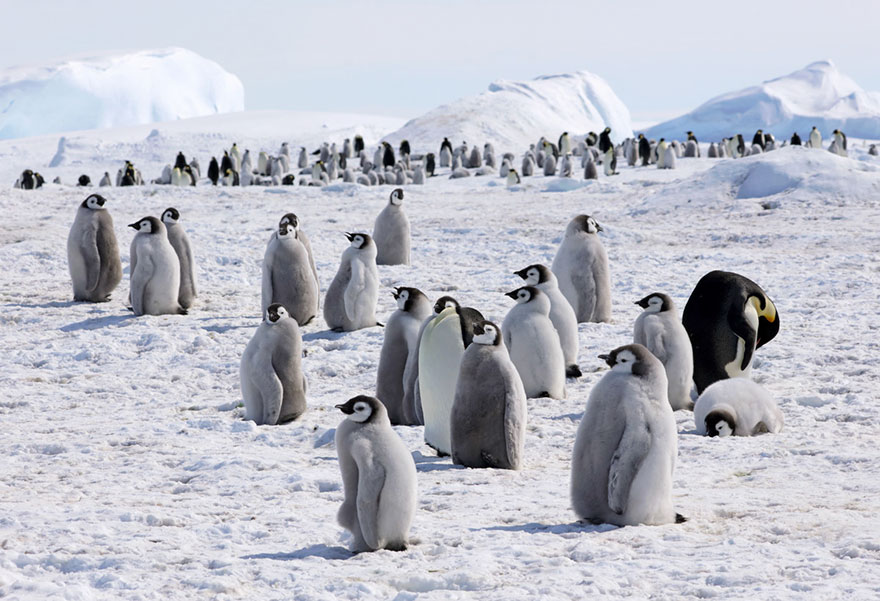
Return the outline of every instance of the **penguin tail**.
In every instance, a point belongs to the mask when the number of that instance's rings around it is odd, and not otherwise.
[[[688,521],[688,518],[682,515],[683,514],[676,513],[675,519],[675,523],[677,524],[684,523]]]
[[[566,378],[578,378],[582,376],[582,372],[577,364],[573,364],[566,367]]]

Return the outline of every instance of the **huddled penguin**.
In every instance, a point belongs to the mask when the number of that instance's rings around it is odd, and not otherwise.
[[[294,213],[288,213],[281,218],[277,229],[270,238],[265,251],[262,268],[261,293],[261,304],[264,314],[271,304],[282,304],[291,317],[300,325],[307,325],[318,313],[320,288],[310,244],[308,237],[299,227],[299,219]]]
[[[423,329],[419,343],[418,366],[418,376],[419,394],[425,427],[425,442],[441,455],[451,455],[450,418],[462,355],[472,342],[474,324],[484,320],[483,315],[475,309],[460,306],[452,297],[443,297],[435,303],[435,309],[442,308],[441,312],[430,319]]]
[[[579,323],[592,322],[611,322],[610,279],[607,254],[597,233],[603,229],[593,218],[587,215],[580,215],[571,220],[566,229],[565,235],[552,264],[552,269],[558,280],[560,290],[574,310]]]
[[[676,423],[666,396],[667,386],[665,372],[660,361],[641,345],[634,344],[617,348],[609,354],[601,356],[611,368],[592,389],[576,435],[571,470],[571,499],[573,508],[580,518],[595,523],[606,523],[620,526],[644,524],[657,525],[686,521],[673,509],[672,494],[673,475],[677,453],[677,434]]]
[[[718,381],[707,387],[697,400],[694,410],[694,416],[697,433],[701,435],[724,437],[732,435],[741,436],[750,436],[766,433],[777,433],[782,430],[784,421],[783,414],[767,391],[758,384],[748,378],[732,378]]]
[[[693,373],[693,352],[689,337],[680,320],[673,300],[667,294],[655,292],[635,302],[645,310],[637,318],[634,325],[634,342],[644,346],[661,361],[665,368],[668,382],[668,400],[673,410],[690,409],[694,406],[690,397]]]
[[[373,237],[377,250],[376,263],[380,265],[410,265],[410,223],[402,207],[404,192],[402,188],[395,188],[390,195],[389,202],[376,218],[373,231]]]
[[[244,402],[246,420],[252,420],[258,425],[273,425],[282,424],[299,418],[306,411],[306,399],[307,383],[302,371],[302,337],[297,323],[281,304],[271,304],[265,312],[264,319],[249,342],[242,356],[240,367],[240,384]]]
[[[507,171],[506,181],[506,185],[509,187],[521,184],[521,179],[519,175],[515,169],[511,168]]]
[[[871,144],[868,151],[868,155],[873,156],[878,156],[878,149],[876,144]]]
[[[822,137],[816,126],[813,126],[809,136],[809,143],[811,148],[822,149]]]
[[[89,176],[84,174],[79,176],[77,184],[78,187],[87,187],[91,185],[91,181]]]
[[[15,187],[25,190],[31,190],[39,188],[43,185],[45,180],[40,174],[29,169],[25,169],[22,173]],[[84,177],[88,180],[87,176]]]
[[[148,216],[128,225],[137,231],[130,248],[130,300],[132,309],[135,315],[186,314],[186,310],[179,304],[180,278],[180,263],[174,249],[169,241],[165,225],[156,217]]]
[[[521,166],[522,177],[528,177],[533,176],[536,164],[534,159],[531,154],[526,154],[523,158]]]
[[[340,266],[326,294],[323,312],[328,327],[335,331],[350,331],[378,325],[375,315],[378,298],[378,287],[379,281],[376,263],[376,245],[367,233],[345,233],[351,245],[342,253]]]
[[[712,142],[709,147],[708,152],[707,154],[708,158],[719,158],[719,156],[717,148],[714,142]]]
[[[754,351],[773,339],[779,331],[779,320],[775,305],[757,283],[736,273],[721,271],[712,271],[701,278],[691,294],[683,311],[682,324],[687,331],[693,348],[694,362],[694,380],[698,393],[702,393],[709,385],[719,380],[734,377],[749,377]]]
[[[415,425],[404,408],[404,374],[409,357],[414,354],[422,325],[431,313],[431,304],[427,297],[418,289],[409,287],[398,287],[392,292],[399,308],[388,319],[384,329],[384,338],[377,373],[376,396],[385,406],[392,424]]]
[[[343,483],[344,501],[337,514],[338,523],[353,534],[352,550],[356,552],[383,549],[398,551],[405,550],[408,543],[408,534],[417,506],[417,480],[415,464],[410,451],[392,428],[385,408],[379,400],[369,396],[357,396],[337,407],[348,417],[336,428],[335,441]]]
[[[119,251],[111,217],[105,206],[106,200],[98,194],[92,194],[81,203],[78,209],[67,240],[68,265],[72,281],[75,301],[104,302],[109,301],[112,292],[122,279],[122,269]]]
[[[511,359],[521,377],[525,392],[529,398],[546,397],[561,399],[566,397],[565,385],[566,365],[558,334],[550,318],[551,305],[549,297],[534,286],[525,286],[506,294],[517,302],[508,313],[502,324],[503,337]]]
[[[483,321],[473,325],[473,342],[463,353],[451,416],[451,442],[453,463],[472,468],[493,468],[517,470],[521,468],[527,416],[526,395],[521,379],[504,346],[500,329],[493,322]]]
[[[582,375],[577,362],[579,346],[577,318],[571,305],[559,289],[557,278],[549,268],[541,264],[534,264],[514,273],[525,281],[526,286],[534,286],[547,295],[551,304],[550,319],[559,336],[565,363],[565,372],[567,377],[576,378]]]
[[[180,266],[180,285],[178,299],[180,306],[185,309],[189,309],[197,295],[195,279],[195,270],[193,254],[187,234],[179,222],[180,217],[179,210],[170,207],[163,212],[161,219],[166,228],[169,241],[178,258]]]

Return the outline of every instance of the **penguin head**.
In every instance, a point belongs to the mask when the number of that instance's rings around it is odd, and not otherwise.
[[[392,294],[397,302],[398,308],[403,311],[408,312],[412,309],[415,302],[420,299],[424,298],[427,303],[427,297],[419,289],[410,287],[396,287],[392,293]]]
[[[670,310],[674,307],[674,303],[670,297],[663,293],[656,292],[646,296],[635,303],[645,309],[646,313],[657,313]]]
[[[92,194],[85,199],[81,204],[82,207],[90,209],[95,210],[103,209],[106,199],[100,195],[96,194]]]
[[[458,302],[453,297],[449,296],[443,296],[436,301],[433,308],[434,314],[438,315],[448,308],[457,308],[460,306]]]
[[[360,249],[366,248],[368,246],[373,243],[371,238],[368,234],[364,233],[350,233],[346,232],[345,234],[348,239],[351,243],[351,248]]]
[[[373,421],[375,417],[385,411],[384,406],[379,400],[374,397],[363,395],[359,395],[348,400],[346,403],[337,405],[335,407],[347,415],[347,419],[359,423],[367,423]]]
[[[747,302],[751,304],[755,309],[758,315],[758,330],[756,340],[756,348],[757,348],[770,341],[778,334],[780,327],[777,311],[775,305],[765,294],[750,296]]]
[[[590,234],[594,234],[604,230],[590,215],[581,214],[574,218],[568,227],[573,229],[573,232],[585,232]]]
[[[708,436],[713,437],[717,436],[722,438],[732,435],[736,427],[735,418],[729,412],[721,410],[715,410],[708,413],[705,418],[705,425]]]
[[[553,275],[549,268],[541,264],[534,264],[513,273],[524,280],[527,286],[536,286],[541,283],[549,281]]]
[[[295,232],[298,228],[298,223],[299,223],[297,215],[293,213],[287,213],[280,219],[279,223],[279,227],[286,225]]]
[[[289,314],[283,305],[275,303],[269,306],[266,311],[266,321],[271,324],[274,324],[283,319],[289,316]]]
[[[139,232],[137,233],[148,234],[155,234],[160,232],[164,227],[160,220],[152,216],[148,216],[128,225]]]
[[[504,295],[508,296],[517,301],[517,304],[525,304],[537,298],[541,293],[538,289],[533,286],[525,286],[507,293]]]
[[[179,211],[172,207],[168,207],[163,213],[161,219],[166,224],[174,224],[178,222],[180,217]]]
[[[393,205],[398,206],[402,205],[402,203],[404,196],[404,192],[402,188],[395,188],[391,193],[389,202]]]
[[[599,358],[604,360],[611,368],[612,372],[628,374],[639,376],[647,375],[649,370],[649,361],[653,358],[655,362],[659,362],[651,353],[648,349],[640,344],[631,344],[616,348],[607,354],[599,355]]]
[[[499,346],[501,343],[501,335],[500,328],[495,324],[486,320],[473,324],[473,343],[489,346]]]

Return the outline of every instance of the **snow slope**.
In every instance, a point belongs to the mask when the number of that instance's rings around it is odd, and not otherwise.
[[[0,139],[15,138],[75,130],[106,128],[173,120],[244,110],[244,91],[240,80],[217,64],[183,48],[167,48],[83,59],[67,60],[50,65],[19,67],[0,72]]]
[[[503,294],[521,283],[511,272],[538,260],[550,264],[570,217],[587,211],[600,221],[611,267],[613,324],[580,324],[581,380],[569,381],[567,400],[530,399],[523,471],[460,469],[422,444],[423,428],[396,428],[418,464],[419,503],[408,551],[351,555],[335,516],[343,495],[332,435],[342,416],[332,405],[373,389],[383,333],[379,327],[343,334],[329,332],[320,317],[303,329],[309,409],[301,421],[274,428],[244,421],[237,373],[242,352],[260,320],[260,266],[266,242],[279,216],[292,209],[309,233],[324,291],[347,244],[343,231],[370,230],[392,187],[178,188],[105,188],[127,272],[132,220],[175,205],[194,244],[201,294],[189,316],[133,317],[125,307],[128,275],[107,304],[72,303],[65,239],[84,190],[48,184],[35,192],[0,186],[0,379],[4,458],[0,465],[0,597],[19,600],[282,600],[393,599],[397,601],[609,599],[808,599],[864,601],[880,595],[880,533],[877,520],[880,468],[877,384],[880,379],[880,316],[875,309],[880,276],[880,190],[879,160],[854,143],[848,160],[820,150],[790,149],[740,160],[681,159],[676,170],[619,167],[622,175],[588,182],[536,176],[509,190],[498,178],[434,179],[407,189],[405,207],[413,227],[413,265],[379,268],[381,285],[417,285],[433,299],[449,293],[500,322],[513,303]],[[690,519],[682,525],[617,528],[576,523],[568,498],[571,451],[589,391],[608,368],[596,356],[631,340],[637,299],[654,290],[667,291],[682,308],[697,279],[712,269],[734,270],[759,282],[778,305],[780,335],[757,352],[753,375],[777,400],[787,422],[782,434],[713,440],[695,435],[691,412],[676,412],[680,448],[673,489],[676,509]],[[11,182],[22,168],[21,155],[52,157],[54,138],[0,141],[0,182]],[[78,150],[76,168],[98,172],[124,136],[114,131]],[[758,198],[737,198],[742,176],[763,166],[794,180],[783,188],[763,187]],[[215,129],[206,119],[206,131],[174,134],[183,149],[200,147]],[[130,145],[114,161],[152,161],[149,147]],[[378,314],[383,322],[395,307],[390,293],[382,292]],[[218,134],[216,146],[232,143]],[[274,133],[262,145],[277,145]]]
[[[690,129],[700,140],[716,140],[741,132],[749,137],[759,128],[781,139],[788,139],[796,130],[804,140],[814,124],[827,139],[834,129],[842,129],[848,136],[875,139],[880,137],[880,92],[865,92],[853,79],[838,71],[830,59],[813,63],[798,71],[760,84],[713,98],[689,113],[649,128],[646,133],[653,138],[684,139]]]
[[[590,131],[600,132],[607,126],[612,128],[611,138],[617,143],[633,134],[629,111],[604,79],[586,70],[573,73],[538,77],[530,81],[497,81],[491,84],[486,92],[437,107],[424,115],[411,120],[399,130],[387,136],[387,140],[396,145],[401,139],[407,139],[415,151],[436,151],[443,138],[447,136],[454,146],[464,141],[480,147],[486,142],[494,143],[498,152],[523,150],[543,136],[554,142],[565,130],[574,135],[586,134]]]

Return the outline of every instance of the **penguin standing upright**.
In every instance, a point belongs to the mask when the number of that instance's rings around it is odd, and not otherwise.
[[[436,168],[435,161],[435,155],[432,153],[427,153],[425,160],[425,172],[428,177],[433,177]]]
[[[604,154],[611,148],[613,148],[613,144],[610,138],[611,128],[607,126],[602,132],[599,137],[599,151]]]
[[[386,407],[392,425],[410,425],[404,406],[404,373],[409,356],[414,352],[414,348],[418,343],[419,332],[424,321],[431,313],[431,305],[427,297],[419,289],[408,287],[398,287],[392,292],[399,308],[388,319],[384,329],[384,338],[377,371],[376,396]]]
[[[359,156],[361,152],[365,149],[364,141],[362,136],[358,134],[354,138],[354,155]]]
[[[102,302],[108,301],[112,292],[122,279],[122,267],[112,219],[105,207],[106,200],[98,194],[91,194],[80,205],[70,230],[67,242],[68,264],[72,281],[75,301]]]
[[[845,135],[840,129],[835,129],[833,132],[834,141],[836,142],[837,146],[837,154],[844,157],[848,156],[847,149],[847,140]]]
[[[779,331],[779,320],[775,305],[759,285],[747,278],[736,273],[721,271],[712,271],[701,278],[688,299],[682,315],[682,323],[688,334],[693,348],[694,364],[694,380],[698,394],[715,381],[732,377],[749,377],[754,351],[773,339]]]
[[[604,159],[603,158],[604,173],[606,176],[617,175],[616,167],[617,165],[617,157],[613,146],[608,148],[605,152]]]
[[[758,129],[755,133],[753,137],[752,144],[760,146],[762,152],[765,148],[765,137],[762,129]]]
[[[390,195],[389,202],[376,218],[373,231],[373,239],[377,248],[377,254],[376,263],[380,265],[410,265],[410,223],[402,207],[404,192],[402,188],[395,188]]]
[[[559,282],[559,289],[573,307],[579,323],[592,322],[611,322],[610,280],[607,255],[598,234],[603,228],[589,215],[579,215],[569,222],[562,242],[553,261],[552,270]]]
[[[564,156],[572,152],[572,146],[570,137],[567,131],[560,136],[558,145],[560,153]]]
[[[666,149],[667,151],[668,146],[664,138],[660,138],[656,148],[656,152],[657,160],[656,164],[658,169],[662,169],[666,168],[664,162],[667,156]]]
[[[508,171],[506,178],[506,184],[508,187],[521,184],[521,179],[519,175],[515,169],[511,168]]]
[[[698,158],[701,156],[699,145],[699,143],[693,131],[687,131],[687,140],[688,144],[687,148],[693,148],[695,151],[695,155],[689,155],[686,151],[686,156],[694,156]],[[694,145],[691,147],[691,143]]]
[[[166,227],[168,238],[178,258],[180,265],[180,285],[178,299],[180,306],[185,309],[189,309],[192,305],[194,299],[197,295],[195,276],[194,258],[188,236],[179,222],[180,217],[179,210],[169,206],[162,214],[162,221]]]
[[[822,149],[822,137],[816,126],[813,126],[809,135],[809,144],[811,148]]]
[[[650,143],[644,134],[640,133],[638,137],[638,154],[642,162],[642,166],[648,166],[650,162],[651,154],[651,147]]]
[[[802,141],[800,137],[797,132],[794,132],[791,137],[790,142],[790,143],[793,147],[795,145],[800,146],[802,145]]]
[[[270,304],[282,304],[298,325],[307,325],[316,316],[319,305],[320,287],[309,240],[305,232],[300,229],[298,216],[289,212],[280,219],[278,227],[267,244],[262,267],[261,294],[262,311],[264,315]]]
[[[611,368],[591,390],[584,414],[577,431],[571,467],[571,503],[578,517],[593,523],[607,523],[620,526],[641,524],[656,525],[686,521],[673,509],[672,492],[673,475],[677,453],[677,435],[676,422],[666,396],[667,382],[662,363],[641,345],[635,344],[617,348],[607,355],[600,356]]]
[[[328,327],[336,331],[350,331],[378,325],[375,315],[378,298],[378,271],[376,265],[376,245],[367,233],[345,233],[351,245],[343,252],[339,268],[327,292],[324,305],[324,317]]]
[[[458,307],[458,303],[451,297],[443,296],[433,306],[433,312],[423,320],[419,330],[416,343],[409,353],[403,375],[403,383],[404,391],[403,404],[404,418],[407,423],[414,425],[424,425],[424,421],[419,386],[419,352],[422,336],[429,323],[445,309]]]
[[[137,231],[130,248],[130,298],[132,309],[135,315],[186,314],[186,310],[179,304],[180,278],[180,263],[174,249],[169,241],[165,225],[157,218],[149,216],[128,225]]]

